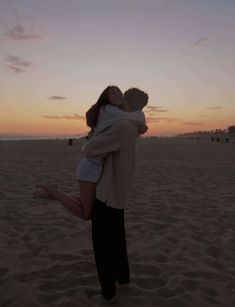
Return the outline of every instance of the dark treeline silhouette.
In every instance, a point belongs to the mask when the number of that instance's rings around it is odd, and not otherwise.
[[[226,129],[218,129],[206,131],[197,131],[179,134],[176,136],[181,137],[197,137],[195,138],[204,137],[209,137],[213,142],[214,140],[218,141],[222,138],[226,138],[226,143],[228,139],[235,138],[235,125],[231,125]]]

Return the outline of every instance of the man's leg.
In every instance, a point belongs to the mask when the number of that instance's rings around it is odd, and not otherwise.
[[[116,258],[115,252],[116,252],[115,244],[116,238],[116,211],[120,210],[106,206],[106,204],[96,199],[92,215],[92,236],[93,246],[96,264],[99,280],[100,280],[102,296],[106,299],[111,299],[115,296],[116,292],[116,288],[115,284],[117,279],[117,272],[116,274],[117,267],[115,262]]]
[[[126,243],[126,236],[124,222],[124,209],[120,214],[118,226],[119,224],[119,226],[117,234],[118,238],[117,251],[116,255],[117,263],[117,279],[119,284],[124,284],[128,283],[130,279],[129,266],[127,250]]]

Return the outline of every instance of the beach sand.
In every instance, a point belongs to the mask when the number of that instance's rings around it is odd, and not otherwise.
[[[116,306],[191,307],[231,307],[235,305],[235,143],[214,143],[209,140],[201,140],[176,138],[142,139],[139,145],[136,171],[125,212],[127,239],[131,276],[130,289],[119,289],[119,300]],[[38,183],[56,182],[66,193],[77,194],[78,188],[75,179],[75,169],[81,156],[80,151],[83,141],[78,139],[69,147],[66,140],[42,141],[0,141],[0,277],[0,306],[22,307],[56,306],[60,307],[95,306],[91,298],[100,291],[95,265],[92,247],[90,222],[79,220],[57,202],[44,199],[33,199],[30,194]]]

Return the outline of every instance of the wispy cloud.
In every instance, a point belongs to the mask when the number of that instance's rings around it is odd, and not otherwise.
[[[208,107],[207,110],[219,110],[223,108],[222,106],[216,106],[212,107]]]
[[[162,121],[169,122],[174,122],[179,121],[179,119],[164,117],[158,117],[160,118],[154,117],[146,117],[146,122],[149,123],[158,123]]]
[[[161,121],[171,122],[177,120],[175,119],[174,119],[166,117],[156,117],[156,115],[162,112],[167,112],[170,110],[165,109],[161,106],[147,106],[144,111],[146,115],[146,121],[149,123],[157,123]]]
[[[148,106],[145,108],[145,112],[155,113],[156,111],[156,113],[161,112],[168,112],[169,110],[162,108],[164,107],[158,106],[160,107],[154,106]]]
[[[32,19],[28,16],[24,14],[24,15],[15,10],[13,13],[13,16],[9,16],[4,25],[5,31],[4,35],[9,38],[13,40],[22,41],[33,40],[37,39],[41,39],[44,37],[40,34],[39,34],[34,25]]]
[[[67,98],[63,96],[55,96],[57,95],[48,97],[48,99],[53,100],[64,100]]]
[[[42,115],[43,118],[49,119],[60,120],[64,119],[71,120],[85,120],[85,116],[83,116],[79,115],[75,113],[72,115]]]
[[[208,41],[208,38],[204,37],[201,38],[195,41],[192,45],[193,48],[197,47],[203,44]]]
[[[183,122],[184,125],[197,126],[202,126],[205,124],[201,122]]]
[[[26,69],[34,65],[28,61],[23,60],[17,56],[9,55],[7,55],[5,59],[6,65],[6,66],[14,72],[16,73],[20,73],[26,71]]]
[[[36,33],[36,32],[33,26],[32,26],[29,28],[24,28],[26,27],[18,23],[11,29],[7,30],[7,32],[5,32],[5,36],[6,36],[11,39],[20,41],[27,40],[42,39],[42,35]]]

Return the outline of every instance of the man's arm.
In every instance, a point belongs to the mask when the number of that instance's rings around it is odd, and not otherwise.
[[[121,121],[94,137],[88,142],[85,145],[82,150],[82,151],[86,157],[104,157],[108,154],[112,152],[116,152],[120,150],[121,144],[121,138],[125,137],[125,135],[129,134],[133,128],[133,124],[125,120]]]
[[[107,155],[108,153],[118,151],[120,147],[119,141],[120,133],[120,127],[119,123],[115,125],[114,125],[101,133],[99,135],[95,136],[88,141],[82,149],[83,154],[88,157],[103,157]]]

